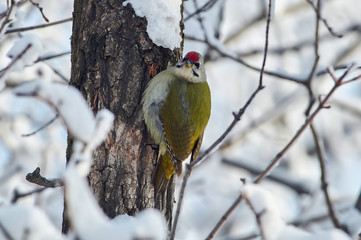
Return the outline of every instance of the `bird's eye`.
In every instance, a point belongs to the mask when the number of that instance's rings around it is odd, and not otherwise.
[[[198,69],[200,65],[197,61],[196,63],[193,64],[196,66],[197,70]]]

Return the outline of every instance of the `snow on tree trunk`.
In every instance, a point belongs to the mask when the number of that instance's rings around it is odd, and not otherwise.
[[[167,67],[168,63],[173,64],[181,57],[181,49],[171,50],[156,46],[149,38],[146,31],[147,25],[146,19],[137,17],[129,4],[124,8],[121,1],[74,1],[73,30],[71,42],[72,48],[72,66],[70,83],[81,91],[94,113],[105,107],[115,114],[114,125],[106,142],[96,149],[94,153],[94,164],[89,175],[89,183],[99,203],[106,215],[112,218],[121,214],[133,215],[143,209],[155,207],[163,211],[170,225],[174,198],[174,182],[169,187],[163,202],[155,202],[151,179],[158,150],[152,148],[150,136],[146,130],[141,110],[140,102],[142,94],[149,80],[157,73]],[[63,232],[68,230],[68,221],[64,213]],[[72,141],[69,137],[67,153],[67,157],[70,157]]]

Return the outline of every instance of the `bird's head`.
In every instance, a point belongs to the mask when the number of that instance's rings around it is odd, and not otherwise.
[[[203,57],[198,52],[192,51],[187,53],[183,59],[182,59],[173,67],[174,73],[177,77],[182,78],[189,82],[196,83],[202,82],[206,81],[206,75],[203,62]]]

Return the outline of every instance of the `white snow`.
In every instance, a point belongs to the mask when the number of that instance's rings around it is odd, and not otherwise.
[[[79,91],[73,87],[62,84],[40,80],[35,80],[24,84],[23,84],[16,88],[15,93],[20,96],[35,96],[49,104],[50,106],[55,108],[55,110],[59,112],[60,116],[63,120],[68,129],[75,138],[84,142],[90,141],[95,127],[95,121],[94,116],[85,100]]]
[[[82,239],[93,240],[103,239],[112,240],[123,239],[121,240],[144,239],[150,239],[165,240],[167,235],[166,224],[163,216],[158,210],[152,209],[145,210],[139,213],[136,217],[132,217],[125,215],[119,216],[114,219],[110,219],[103,213],[90,189],[85,176],[81,176],[78,172],[77,168],[77,164],[75,161],[71,161],[68,166],[65,176],[65,197],[68,205],[69,214],[71,218],[75,234]]]
[[[336,240],[350,240],[352,239],[343,232],[343,231],[336,229],[325,230],[314,233],[308,232],[300,228],[295,227],[291,225],[287,225],[282,218],[280,212],[279,207],[277,203],[270,192],[264,189],[262,186],[254,184],[246,184],[244,191],[243,196],[249,200],[255,211],[254,215],[255,214],[259,215],[261,223],[258,227],[262,229],[264,234],[265,239],[272,240],[287,240],[291,239],[302,240],[328,240],[332,239]]]
[[[27,65],[33,64],[39,57],[43,52],[43,48],[42,43],[39,38],[35,35],[30,33],[26,33],[22,37],[15,41],[13,46],[6,55],[13,60],[21,55],[21,59],[20,57],[13,66],[11,71],[21,70]],[[28,48],[27,50],[25,49]]]
[[[0,222],[2,229],[0,232],[0,239],[17,239],[40,240],[46,240],[51,239],[55,240],[66,239],[61,234],[54,226],[42,210],[35,206],[30,207],[26,207],[17,205],[2,205],[0,208]],[[8,233],[11,238],[8,238],[3,235],[3,229]]]
[[[74,239],[75,233],[84,239],[121,239],[165,239],[167,234],[164,219],[157,210],[145,210],[134,217],[125,215],[110,219],[104,215],[88,188],[85,178],[92,163],[92,150],[107,138],[114,116],[107,110],[102,110],[95,117],[80,93],[73,88],[54,82],[60,79],[54,69],[70,79],[70,55],[34,64],[38,57],[70,50],[71,22],[59,25],[16,34],[0,35],[0,72],[30,44],[31,48],[0,78],[0,223],[14,239],[24,239],[25,229],[30,229],[27,239]],[[266,239],[303,240],[350,239],[342,231],[335,229],[330,220],[320,184],[320,171],[312,137],[308,129],[287,153],[273,173],[282,175],[286,181],[303,183],[313,194],[298,194],[293,189],[266,179],[260,186],[242,183],[239,178],[252,180],[255,176],[243,169],[223,164],[221,160],[225,158],[248,162],[255,166],[265,166],[289,140],[305,120],[304,111],[308,101],[307,90],[301,85],[264,75],[265,89],[258,94],[236,127],[226,139],[233,138],[232,146],[219,150],[204,163],[197,166],[189,179],[175,239],[196,240],[205,238],[242,190],[260,215]],[[352,239],[357,239],[361,229],[361,214],[353,207],[360,191],[361,130],[360,125],[360,81],[339,88],[329,103],[333,108],[321,112],[314,121],[324,148],[328,188],[338,219],[348,228]],[[213,46],[234,57],[240,57],[248,63],[260,68],[264,47],[265,19],[259,18],[268,1],[250,1],[229,0],[217,2],[208,10],[199,14],[203,21],[205,34],[196,16],[185,22],[184,35],[202,39],[206,36]],[[204,136],[203,149],[213,143],[233,119],[232,112],[238,110],[247,100],[258,83],[259,73],[221,55],[201,42],[185,39],[183,52],[195,50],[208,57],[206,65],[208,80],[212,93],[212,115]],[[268,57],[266,69],[302,79],[308,76],[314,60],[313,43],[278,54],[275,50],[314,39],[315,12],[304,0],[272,1],[273,5]],[[359,36],[350,27],[361,21],[356,0],[323,2],[322,15],[333,29],[346,35],[341,39],[329,36],[320,40],[320,57],[318,69],[336,64],[361,63]],[[179,23],[181,17],[179,11],[181,0],[129,0],[123,4],[128,8],[133,7],[137,15],[145,17],[148,23],[147,31],[154,44],[172,49],[180,46]],[[37,187],[25,181],[24,176],[38,166],[45,177],[64,177],[68,186],[67,195],[76,224],[75,231],[66,236],[60,235],[63,209],[63,189],[49,189],[11,203],[15,188],[22,194]],[[222,226],[215,239],[241,239],[260,232],[254,214],[243,200]],[[15,8],[5,29],[31,26],[44,23],[39,10],[27,2]],[[52,21],[68,18],[72,12],[73,0],[40,2],[46,16]],[[327,73],[312,83],[315,96],[324,96],[334,83]],[[75,137],[73,153],[67,170],[65,157],[67,130]],[[61,116],[49,126],[30,137],[22,137],[47,123],[56,113],[55,108]],[[184,18],[195,12],[195,0],[184,1]],[[11,88],[28,81],[27,85],[19,86],[15,92],[35,97],[19,97]],[[320,28],[321,35],[330,35],[322,22]],[[5,0],[0,5],[0,15],[8,8]],[[198,7],[206,4],[210,0],[197,0]],[[176,191],[180,189],[181,178],[176,178]],[[335,70],[336,77],[342,75],[345,70]],[[360,74],[358,69],[347,78]],[[0,228],[0,239],[6,238]],[[316,222],[314,217],[324,217]],[[253,55],[250,50],[261,52]]]
[[[106,140],[107,137],[109,132],[113,125],[114,115],[113,113],[106,109],[101,109],[97,114],[95,118],[95,127],[90,140],[87,144],[87,148],[91,149],[91,151],[96,147]]]
[[[179,48],[182,40],[180,33],[180,23],[181,19],[180,10],[181,0],[149,0],[145,1],[141,0],[128,0],[123,2],[123,6],[130,4],[133,8],[136,14],[140,17],[145,17],[147,20],[147,32],[150,38],[156,45],[171,49]]]

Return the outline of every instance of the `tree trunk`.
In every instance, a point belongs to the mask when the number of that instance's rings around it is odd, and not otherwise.
[[[181,56],[182,48],[173,51],[154,45],[146,33],[147,23],[146,19],[136,16],[132,8],[129,4],[125,7],[122,6],[123,1],[116,0],[90,1],[78,0],[74,2],[72,44],[72,55],[71,84],[79,89],[85,97],[94,113],[103,108],[107,108],[114,113],[115,117],[114,125],[106,142],[96,149],[94,153],[94,163],[89,176],[90,185],[99,203],[106,215],[112,218],[120,214],[125,214],[133,215],[145,208],[156,207],[164,213],[170,225],[174,198],[174,182],[170,184],[165,197],[156,202],[154,198],[154,190],[150,180],[155,166],[155,161],[157,154],[157,149],[152,148],[150,136],[145,127],[140,104],[142,94],[149,80],[158,72],[165,69],[169,63],[174,64]],[[68,153],[71,153],[71,141],[68,141]],[[67,223],[64,223],[63,231],[67,230]]]

